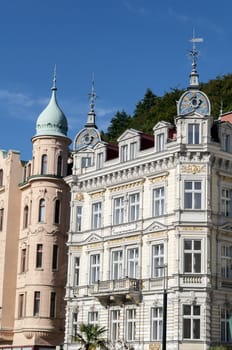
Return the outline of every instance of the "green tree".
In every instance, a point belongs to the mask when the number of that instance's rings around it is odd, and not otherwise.
[[[116,142],[117,139],[119,135],[121,135],[126,129],[130,128],[131,122],[131,116],[129,115],[124,111],[118,111],[114,117],[112,119],[109,127],[108,128],[106,133],[102,134],[103,137],[105,141]]]
[[[106,329],[105,327],[101,327],[97,325],[87,324],[81,323],[79,327],[79,331],[76,335],[74,340],[79,342],[85,350],[94,350],[97,348],[104,349],[102,350],[106,350],[108,349],[106,340],[104,337],[105,331],[106,333]]]

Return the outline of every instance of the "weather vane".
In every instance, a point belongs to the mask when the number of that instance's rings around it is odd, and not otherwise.
[[[94,89],[94,74],[93,72],[92,79],[92,89],[90,95],[89,93],[90,105],[90,110],[93,111],[94,111],[95,99],[96,101],[97,96]]]
[[[195,36],[195,32],[193,29],[193,36],[191,40],[189,41],[192,42],[192,50],[190,50],[189,55],[192,60],[192,64],[195,68],[197,60],[197,59],[199,56],[200,52],[196,47],[196,43],[198,43],[203,42],[203,38],[196,38]]]
[[[56,63],[54,66],[53,82],[53,84],[52,89],[55,90],[56,90]]]

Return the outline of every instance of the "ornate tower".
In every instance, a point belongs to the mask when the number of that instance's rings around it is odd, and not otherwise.
[[[20,185],[21,193],[21,210],[18,261],[18,266],[14,336],[14,345],[39,345],[54,346],[59,345],[63,342],[64,324],[64,288],[66,280],[66,234],[68,230],[69,212],[69,189],[63,178],[67,173],[67,164],[70,140],[67,136],[68,125],[66,117],[57,103],[56,94],[56,77],[54,76],[51,98],[47,106],[38,117],[36,125],[36,135],[32,138],[33,148],[33,159],[26,164],[24,182]]]

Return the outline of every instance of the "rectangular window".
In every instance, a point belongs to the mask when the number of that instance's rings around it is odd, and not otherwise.
[[[164,150],[164,133],[161,133],[157,135],[157,152],[160,152]]]
[[[232,340],[231,337],[229,323],[229,319],[232,312],[232,310],[230,309],[221,309],[221,341],[224,343],[231,343]]]
[[[57,270],[58,268],[58,245],[53,245],[53,249],[52,264],[52,270]]]
[[[43,249],[43,245],[41,244],[37,244],[36,253],[36,268],[42,268],[42,261]]]
[[[202,256],[201,247],[201,240],[197,240],[185,239],[184,242],[184,273],[201,273],[201,254]]]
[[[26,271],[26,260],[27,252],[26,248],[25,248],[21,250],[21,261],[20,272],[22,273]]]
[[[19,296],[18,307],[18,317],[19,319],[24,317],[24,294],[20,294]]]
[[[201,181],[185,181],[184,184],[184,208],[187,209],[201,209],[202,207],[201,200],[202,202],[202,186]]]
[[[88,312],[88,324],[90,324],[94,326],[97,326],[98,324],[98,312],[94,311],[92,312]]]
[[[50,317],[53,318],[55,317],[56,305],[56,294],[55,292],[51,292],[50,299]]]
[[[134,341],[136,338],[136,309],[128,309],[126,313],[126,340],[129,341]]]
[[[231,279],[232,279],[232,245],[227,244],[229,245],[222,244],[221,249],[221,272],[222,278]]]
[[[186,339],[200,339],[200,306],[198,305],[183,305],[183,338]]]
[[[164,187],[160,187],[153,190],[153,215],[155,216],[159,216],[164,215],[164,205],[165,201],[164,192]]]
[[[132,160],[136,158],[137,147],[137,143],[135,142],[131,143],[130,144],[130,160]]]
[[[113,213],[114,220],[114,224],[116,224],[116,225],[124,223],[125,213],[125,202],[124,197],[119,197],[114,199],[114,215]]]
[[[228,217],[232,217],[232,190],[227,188],[222,188],[221,197],[221,204],[222,208],[221,209],[222,215],[224,215]]]
[[[34,293],[34,305],[33,312],[33,316],[39,316],[40,308],[40,293],[41,292],[37,291],[35,292]]]
[[[153,278],[162,277],[164,276],[164,268],[160,268],[160,267],[164,267],[164,244],[157,244],[152,246],[152,276]]]
[[[112,310],[111,313],[111,325],[110,329],[111,339],[112,342],[116,342],[120,337],[120,310]]]
[[[226,134],[224,134],[223,137],[223,148],[226,152],[230,152],[230,135]]]
[[[113,251],[112,254],[112,279],[115,280],[122,279],[123,277],[123,254],[122,250],[118,250],[120,251]]]
[[[139,274],[138,267],[139,260],[138,252],[138,248],[130,248],[132,249],[128,249],[127,254],[127,274],[129,278],[138,278],[138,272]]]
[[[92,227],[93,229],[97,229],[101,227],[102,215],[102,204],[101,202],[97,202],[92,204]]]
[[[75,337],[77,336],[78,322],[78,313],[74,312],[72,315],[72,336]]]
[[[78,232],[82,231],[82,206],[77,206],[76,209],[76,231]]]
[[[128,145],[123,145],[121,148],[121,160],[122,162],[126,162],[128,159]]]
[[[97,164],[96,165],[97,169],[101,169],[103,166],[103,152],[99,153],[97,155]]]
[[[81,164],[82,162],[82,168],[87,168],[91,166],[91,158],[89,157],[82,157],[81,162],[82,160]]]
[[[80,257],[75,257],[74,262],[74,286],[78,286],[79,285],[80,271]]]
[[[155,307],[151,309],[151,340],[154,341],[159,341],[162,339],[163,323],[163,311],[162,307]]]
[[[188,124],[188,144],[199,144],[200,142],[200,125],[198,124]]]
[[[4,230],[3,229],[3,222],[4,214],[4,210],[2,207],[0,210],[0,231]]]
[[[96,254],[94,255],[90,255],[90,284],[91,284],[95,283],[100,280],[100,254]]]
[[[129,195],[129,222],[135,221],[139,219],[140,201],[140,193],[137,193]]]

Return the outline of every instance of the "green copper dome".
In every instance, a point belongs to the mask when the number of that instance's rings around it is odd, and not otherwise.
[[[64,114],[60,108],[57,102],[56,97],[56,87],[52,87],[52,93],[51,98],[47,106],[42,112],[39,116],[36,123],[36,136],[48,135],[51,136],[67,136],[68,126],[67,120]]]

